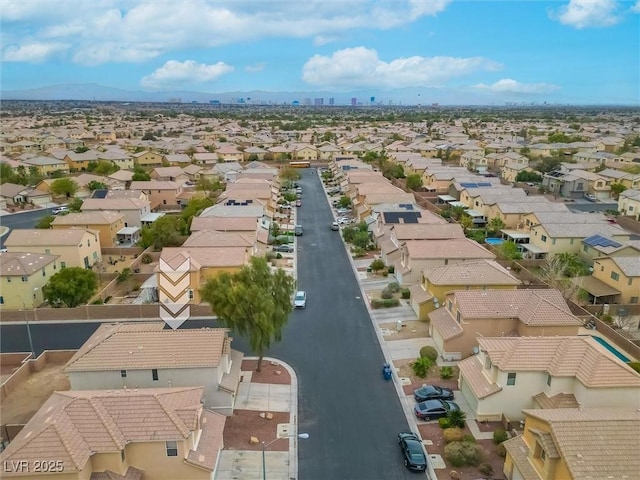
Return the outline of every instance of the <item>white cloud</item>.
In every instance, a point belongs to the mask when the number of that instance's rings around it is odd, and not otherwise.
[[[255,73],[263,71],[265,68],[265,63],[256,63],[258,64],[249,65],[245,66],[244,70],[247,72],[251,73]]]
[[[334,42],[338,40],[338,36],[318,35],[313,39],[313,45],[317,47],[323,46],[330,43]]]
[[[475,85],[475,88],[501,93],[533,94],[542,94],[552,92],[559,89],[559,87],[555,85],[546,83],[540,83],[524,84],[511,79],[502,79],[490,85],[480,84]]]
[[[400,58],[387,62],[380,60],[376,51],[362,47],[358,47],[336,51],[330,57],[317,55],[309,59],[303,67],[303,80],[312,85],[327,88],[356,88],[367,87],[400,88],[414,86],[442,86],[450,79],[471,74],[481,70],[497,70],[502,67],[499,63],[480,57],[459,58],[451,57],[418,57]]]
[[[358,29],[375,30],[387,29],[408,24],[424,16],[435,15],[444,10],[452,0],[351,0],[346,4],[323,0],[306,0],[301,2],[268,0],[192,0],[181,2],[162,0],[135,2],[128,0],[93,0],[89,1],[69,0],[3,0],[2,15],[2,28],[6,44],[24,45],[29,38],[32,43],[67,43],[73,46],[71,57],[77,63],[92,65],[109,62],[129,62],[152,58],[170,52],[192,48],[210,48],[225,44],[270,37],[315,39],[316,45],[339,37],[345,32],[351,32]]]
[[[144,77],[141,81],[142,86],[148,88],[157,89],[205,83],[215,81],[221,76],[231,72],[235,68],[222,62],[211,65],[207,65],[190,60],[180,62],[173,60],[166,62],[163,66],[155,70],[151,75]]]
[[[640,13],[640,0],[637,0],[636,4],[631,7],[630,11],[633,13]]]
[[[618,23],[622,19],[618,14],[618,4],[616,0],[570,0],[569,4],[558,9],[559,10],[550,14],[551,18],[555,18],[561,23],[579,29],[594,27],[609,27]]]
[[[10,46],[5,49],[3,53],[3,61],[12,62],[20,62],[37,63],[42,62],[57,54],[66,50],[69,46],[65,44],[55,43],[29,43],[18,46]]]

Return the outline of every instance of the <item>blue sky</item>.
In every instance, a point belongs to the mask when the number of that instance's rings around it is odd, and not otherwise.
[[[130,90],[187,90],[215,92],[263,90],[274,91],[344,92],[360,90],[380,92],[409,87],[423,88],[431,101],[438,102],[438,96],[503,102],[516,101],[585,104],[640,104],[640,0],[477,1],[439,0],[128,0],[3,0],[0,4],[1,22],[2,90],[26,89],[66,83],[93,83]]]

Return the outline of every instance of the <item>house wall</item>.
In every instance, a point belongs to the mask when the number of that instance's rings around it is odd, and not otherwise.
[[[112,471],[120,475],[124,475],[129,467],[128,459],[126,457],[127,449],[125,446],[125,462],[122,461],[120,452],[96,453],[90,457],[91,468],[95,472],[102,472],[106,470]]]
[[[580,404],[586,407],[623,407],[640,408],[640,397],[637,387],[621,387],[609,386],[605,388],[589,388],[576,380],[573,393]]]
[[[580,327],[580,325],[554,326],[538,326],[526,325],[522,323],[518,323],[518,331],[521,336],[544,336],[548,337],[557,336],[573,336],[577,335]]]
[[[101,246],[104,247],[114,247],[117,243],[117,232],[123,228],[124,228],[124,218],[121,218],[110,224],[75,224],[77,225],[61,224],[57,225],[53,223],[50,228],[54,229],[83,228],[96,231],[98,232]]]
[[[594,269],[592,275],[603,282],[620,291],[621,293],[618,303],[622,304],[637,303],[640,296],[640,277],[627,277],[621,269],[611,260],[606,258],[595,260],[593,267]],[[617,274],[617,280],[613,278]]]
[[[541,459],[536,459],[532,458],[532,452],[536,442],[536,437],[531,431],[532,429],[547,433],[550,433],[550,426],[545,422],[531,417],[527,417],[525,427],[523,434],[523,439],[530,449],[530,454],[531,464],[542,477],[540,478],[558,480],[575,480],[568,470],[567,466],[562,457],[554,461],[548,457],[544,464]]]
[[[150,442],[130,443],[126,449],[126,453],[129,464],[144,471],[144,478],[156,480],[174,480],[178,479],[201,480],[212,480],[212,472],[187,464],[184,459],[189,450],[188,440],[176,439],[178,446],[178,455],[174,457],[168,457],[166,454],[166,445],[164,441]]]
[[[149,196],[150,208],[154,210],[163,206],[169,205],[174,206],[178,204],[177,199],[177,195],[181,193],[183,189],[179,188],[175,190],[171,189],[164,189],[160,190],[156,189],[148,189],[143,191]]]
[[[85,236],[80,246],[64,246],[60,245],[40,246],[20,246],[10,247],[10,251],[59,255],[57,261],[57,268],[72,267],[76,267],[85,268],[84,258],[87,257],[90,265],[101,261],[101,245],[97,238],[93,235],[87,234],[91,237]],[[86,241],[90,238],[91,242]]]
[[[496,382],[503,389],[496,393],[478,401],[478,408],[476,412],[478,420],[492,420],[496,421],[501,419],[503,414],[511,421],[523,419],[523,415],[522,410],[536,407],[533,396],[540,392],[546,384],[546,374],[539,372],[524,372],[520,371],[516,372],[516,380],[515,385],[507,385],[507,371],[498,371]]]
[[[155,167],[162,166],[162,157],[159,155],[152,152],[147,152],[142,155],[134,157],[135,164],[146,167]]]
[[[49,281],[52,276],[60,270],[60,265],[58,259],[26,277],[27,281],[23,281],[21,276],[4,276],[0,277],[0,296],[3,302],[0,306],[0,310],[11,309],[33,309],[44,302],[43,293],[43,288]]]
[[[640,200],[623,196],[620,196],[618,202],[618,210],[624,215],[628,216],[632,216],[635,220],[640,221]]]

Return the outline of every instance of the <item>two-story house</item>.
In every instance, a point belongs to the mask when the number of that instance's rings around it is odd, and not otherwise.
[[[628,190],[624,191],[619,195],[618,200],[618,211],[623,215],[628,216],[633,218],[637,221],[640,221],[640,189],[633,190]]]
[[[224,414],[232,415],[243,354],[231,348],[232,338],[228,336],[228,330],[219,328],[185,329],[178,330],[164,329],[164,322],[152,322],[141,324],[102,324],[67,363],[64,370],[69,377],[72,390],[151,388],[169,385],[173,387],[191,387],[200,386],[204,388],[203,399],[205,407]]]
[[[0,455],[2,465],[25,465],[29,468],[4,468],[3,478],[19,478],[25,480],[61,479],[68,480],[106,479],[139,480],[145,479],[168,480],[184,479],[199,480],[212,480],[223,445],[223,434],[226,416],[205,409],[202,403],[203,387],[184,387],[179,388],[125,388],[113,390],[58,391],[53,393],[4,451]],[[48,466],[37,470],[35,466],[44,464]]]
[[[147,195],[150,202],[151,210],[155,211],[159,209],[180,208],[180,201],[179,197],[183,190],[182,184],[170,181],[152,181],[132,181],[129,188],[132,190],[138,190],[143,192]]]
[[[98,231],[84,228],[67,228],[63,229],[13,229],[5,241],[6,248],[11,252],[26,252],[57,256],[59,268],[73,267],[88,268],[101,261],[101,244]]]
[[[622,256],[614,255],[614,256],[599,258],[594,261],[593,268],[592,277],[608,287],[617,293],[612,295],[613,299],[615,303],[626,304],[632,304],[639,303],[640,295],[640,258],[638,255]]]
[[[162,166],[162,155],[149,151],[140,151],[142,152],[133,153],[132,155],[135,165],[140,167],[151,168],[158,167]]]
[[[0,309],[32,309],[43,303],[43,288],[52,276],[59,271],[60,265],[57,255],[22,252],[13,253],[7,252],[0,252]]]
[[[72,213],[62,216],[57,216],[51,224],[51,228],[55,230],[74,228],[78,228],[97,231],[99,236],[101,247],[112,247],[117,246],[118,239],[117,236],[118,232],[124,228],[125,217],[124,214],[110,211],[90,211],[92,212]]]
[[[91,198],[84,200],[81,209],[82,212],[93,212],[108,211],[118,213],[124,215],[124,227],[142,227],[141,220],[151,213],[150,201],[137,198],[115,198],[106,196],[105,198]]]
[[[504,419],[511,421],[522,421],[524,409],[557,407],[559,402],[569,407],[613,407],[640,408],[640,375],[620,360],[590,336],[546,336],[542,337],[478,337],[478,353],[459,362],[459,388],[477,420],[500,421]]]

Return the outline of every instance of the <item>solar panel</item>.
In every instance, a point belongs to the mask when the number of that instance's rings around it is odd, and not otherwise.
[[[585,239],[584,243],[590,246],[594,247],[598,246],[603,247],[609,247],[618,248],[622,246],[622,244],[601,235],[595,235],[592,236]]]
[[[481,182],[477,184],[480,187],[491,187],[492,185],[492,183],[486,182]]]
[[[98,199],[102,199],[106,198],[107,194],[108,194],[108,190],[104,189],[98,189],[94,191],[91,197],[92,198]]]

